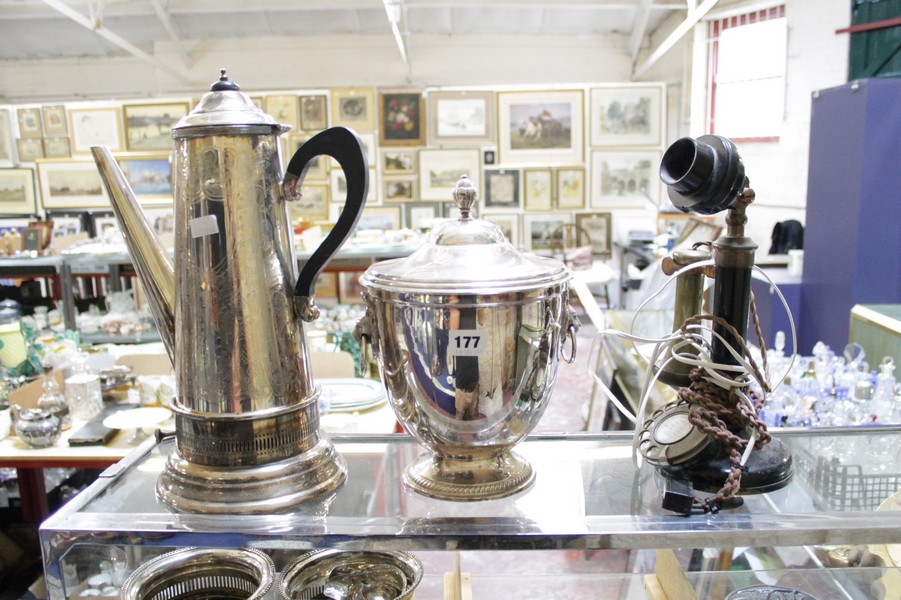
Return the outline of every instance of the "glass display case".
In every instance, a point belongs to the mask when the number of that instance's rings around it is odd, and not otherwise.
[[[644,585],[642,574],[613,574],[517,572],[515,557],[534,552],[559,553],[618,549],[627,553],[653,549],[796,548],[808,558],[818,554],[809,548],[820,546],[867,547],[885,559],[869,568],[808,569],[792,580],[824,598],[878,598],[888,576],[899,577],[886,550],[901,542],[901,514],[897,494],[901,472],[901,427],[780,431],[776,435],[793,450],[795,477],[789,486],[771,493],[744,497],[743,506],[713,514],[678,516],[662,509],[658,477],[649,466],[634,466],[631,434],[624,432],[529,437],[518,449],[536,469],[537,479],[532,488],[506,499],[478,502],[451,502],[427,498],[403,488],[401,472],[422,451],[408,435],[334,436],[337,449],[348,460],[348,481],[329,498],[287,513],[243,516],[173,513],[156,499],[154,486],[175,439],[149,440],[41,525],[46,580],[51,600],[79,597],[92,577],[120,583],[128,573],[162,552],[187,546],[256,548],[271,554],[278,569],[309,549],[400,550],[416,553],[425,563],[425,576],[415,598],[442,598],[444,573],[471,572],[474,597],[510,597],[496,590],[527,587],[533,590],[594,589],[613,580],[625,599]],[[702,599],[712,586],[726,593],[744,585],[777,578],[760,574],[767,566],[759,564],[751,572],[690,573],[689,579]]]

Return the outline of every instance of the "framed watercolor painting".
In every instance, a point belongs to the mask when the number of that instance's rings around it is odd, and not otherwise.
[[[571,219],[569,214],[549,213],[543,214],[528,214],[523,216],[523,227],[525,239],[525,245],[527,250],[536,251],[546,251],[551,250],[554,244],[554,232],[559,228],[570,223]]]
[[[592,213],[577,213],[575,216],[575,224],[587,233],[591,241],[592,251],[592,256],[603,259],[610,259],[612,251],[612,213],[608,212],[594,212]]]
[[[156,203],[165,204],[173,202],[171,163],[167,154],[141,154],[137,155],[119,155],[116,159],[135,195],[140,203]]]
[[[43,136],[43,132],[41,118],[41,111],[40,107],[26,107],[17,109],[17,113],[19,129],[19,138],[34,138],[39,139]]]
[[[455,147],[464,146],[492,145],[495,139],[496,101],[493,92],[483,91],[430,91],[428,95],[428,145],[433,146]]]
[[[347,197],[347,186],[345,174],[339,167],[329,172],[330,197],[331,203],[337,203],[343,205]],[[377,200],[378,192],[378,186],[376,170],[372,168],[369,171],[369,177],[367,194],[366,203],[371,203]]]
[[[403,175],[410,175],[416,173],[416,160],[417,150],[413,149],[380,149],[381,163],[382,174],[386,176]]]
[[[298,97],[292,94],[283,94],[279,95],[271,95],[265,96],[264,100],[265,112],[275,118],[278,123],[289,125],[295,130],[299,128]]]
[[[70,158],[71,156],[70,141],[68,137],[61,137],[57,138],[43,138],[43,152],[45,158]]]
[[[51,106],[43,106],[42,112],[43,135],[46,137],[60,137],[68,135],[68,131],[65,106],[63,105],[55,105]]]
[[[520,171],[513,169],[484,169],[484,191],[482,195],[485,209],[500,208],[518,208],[520,204]]]
[[[16,141],[19,161],[25,163],[32,163],[39,159],[44,158],[44,148],[42,139],[38,138],[18,138]]]
[[[420,90],[396,90],[379,91],[380,144],[384,146],[420,146],[425,144],[424,111],[424,100]]]
[[[493,223],[499,227],[505,238],[513,247],[521,248],[520,215],[512,212],[508,213],[493,212],[492,213],[481,216],[483,220]]]
[[[327,112],[327,97],[323,94],[316,94],[314,95],[305,95],[300,97],[300,129],[307,131],[319,131],[327,128],[328,123]]]
[[[459,149],[455,150],[423,149],[418,153],[420,182],[419,189],[420,198],[424,200],[447,201],[452,201],[453,189],[463,174],[467,175],[481,195],[480,160],[480,151],[476,149]]]
[[[557,207],[561,209],[580,209],[584,208],[585,202],[585,170],[581,168],[561,168],[556,170],[556,187]]]
[[[172,127],[189,112],[189,102],[173,102],[169,103],[123,105],[126,145],[129,151],[168,151],[174,147],[174,141],[171,134]]]
[[[584,161],[583,134],[583,92],[579,90],[566,91],[498,92],[498,144],[501,164],[520,164],[561,165],[580,164]]]
[[[0,172],[0,215],[31,215],[37,213],[34,170],[27,168],[2,168]]]
[[[416,190],[416,179],[413,177],[382,177],[383,188],[382,199],[387,202],[412,202],[417,199]]]
[[[419,203],[413,202],[404,204],[403,208],[404,214],[404,226],[415,231],[423,231],[432,228],[436,222],[442,218],[440,204],[432,202],[426,203]]]
[[[304,182],[301,186],[301,198],[293,202],[289,202],[288,205],[292,221],[299,219],[303,219],[315,221],[328,219],[329,214],[328,205],[329,197],[328,184],[324,183],[308,183]]]
[[[644,146],[659,147],[663,141],[662,133],[664,126],[664,85],[622,85],[595,87],[590,90],[589,126],[591,146]]]
[[[380,230],[384,231],[401,229],[401,206],[366,206],[363,211],[356,226],[356,231],[373,230]]]
[[[308,164],[304,180],[324,181],[328,179],[329,163],[328,157],[321,155],[313,158]],[[286,148],[285,157],[286,165],[303,143],[312,137],[312,134],[291,132],[286,136]]]
[[[90,147],[95,146],[107,146],[112,153],[124,150],[121,113],[118,107],[95,107],[90,108],[70,108],[68,112],[72,155],[90,155]]]
[[[13,140],[10,116],[10,112],[6,109],[0,108],[0,167],[5,166],[11,166],[13,163]]]
[[[342,125],[353,129],[358,132],[374,132],[376,127],[376,118],[375,94],[373,88],[340,88],[331,91],[331,108],[330,115],[333,125]]]
[[[552,169],[527,169],[523,170],[524,206],[525,210],[551,210],[553,207],[553,195],[554,191]]]
[[[659,206],[660,192],[659,165],[661,153],[657,151],[635,151],[620,150],[616,151],[593,151],[591,162],[592,183],[590,207],[626,207],[637,208],[646,207],[649,203],[655,207]]]
[[[41,199],[41,206],[45,209],[101,208],[109,209],[111,204],[94,160],[63,160],[45,159],[37,161],[37,170]]]

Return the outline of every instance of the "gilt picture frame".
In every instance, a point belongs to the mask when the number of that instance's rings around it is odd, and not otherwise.
[[[590,212],[588,213],[576,213],[575,218],[575,224],[586,232],[591,240],[592,252],[593,257],[601,259],[609,259],[612,254],[612,212]]]
[[[374,132],[376,128],[376,116],[375,93],[373,88],[340,88],[331,90],[331,105],[330,116],[332,125],[339,125],[348,127],[358,132]]]
[[[585,168],[557,168],[555,175],[557,206],[560,209],[582,209],[585,205],[585,193],[586,189],[585,174]]]
[[[498,144],[500,165],[540,165],[544,166],[581,165],[584,159],[583,90],[550,91],[498,92]]]
[[[425,105],[421,90],[379,90],[379,141],[382,146],[421,146],[425,144],[426,134],[424,125]]]
[[[301,130],[317,132],[328,127],[327,98],[325,94],[308,94],[300,96],[299,100],[300,112],[300,119],[299,124]]]
[[[68,136],[68,131],[65,105],[52,105],[42,107],[41,115],[42,117],[43,137],[64,137]]]
[[[19,138],[26,139],[40,139],[43,135],[43,131],[41,119],[41,107],[22,107],[16,109],[19,129]]]
[[[130,151],[150,152],[157,151],[168,151],[174,148],[174,141],[171,134],[171,130],[180,119],[188,114],[190,108],[188,102],[169,102],[154,104],[129,104],[123,105],[123,115],[125,126],[126,147]]]
[[[4,108],[0,108],[0,167],[12,166],[14,157],[14,148],[11,123],[10,112]]]
[[[173,204],[172,167],[169,155],[162,153],[149,153],[147,154],[138,154],[119,155],[115,158],[140,204]]]
[[[293,94],[277,94],[275,95],[268,95],[264,97],[265,112],[275,118],[278,123],[291,126],[295,130],[299,129],[298,97]]]
[[[554,188],[553,183],[553,171],[549,168],[532,168],[523,170],[523,201],[524,209],[528,211],[544,210],[545,211],[553,209]]]

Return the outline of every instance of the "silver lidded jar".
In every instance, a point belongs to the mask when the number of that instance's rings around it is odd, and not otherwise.
[[[461,215],[455,220],[445,221],[432,230],[425,243],[408,257],[379,262],[369,267],[361,277],[367,309],[357,325],[357,338],[370,343],[398,421],[429,451],[407,466],[404,483],[419,493],[440,499],[466,501],[494,499],[512,495],[531,486],[535,476],[530,464],[510,449],[531,431],[545,411],[553,388],[559,359],[574,361],[578,321],[569,303],[570,272],[560,261],[516,251],[495,224],[469,216],[478,192],[464,174],[452,193]]]

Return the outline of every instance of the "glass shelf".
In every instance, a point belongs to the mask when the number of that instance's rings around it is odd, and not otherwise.
[[[708,515],[677,516],[662,509],[655,471],[647,466],[637,470],[632,460],[630,433],[613,433],[531,437],[515,448],[537,471],[535,486],[507,499],[464,504],[430,499],[404,489],[402,471],[422,450],[410,437],[399,434],[379,436],[334,436],[336,447],[348,462],[348,480],[335,494],[324,501],[279,514],[241,516],[174,513],[156,500],[154,486],[175,440],[148,441],[125,459],[105,472],[98,481],[42,524],[41,531],[46,576],[51,589],[60,585],[59,559],[78,544],[108,544],[162,548],[191,546],[252,547],[273,551],[318,548],[401,550],[504,550],[627,549],[796,546],[824,544],[901,544],[901,512],[873,511],[886,496],[899,488],[901,427],[778,431],[776,435],[792,449],[796,474],[790,486],[768,494],[746,496],[742,507]],[[852,501],[836,505],[837,493]],[[864,494],[871,479],[879,485]]]

